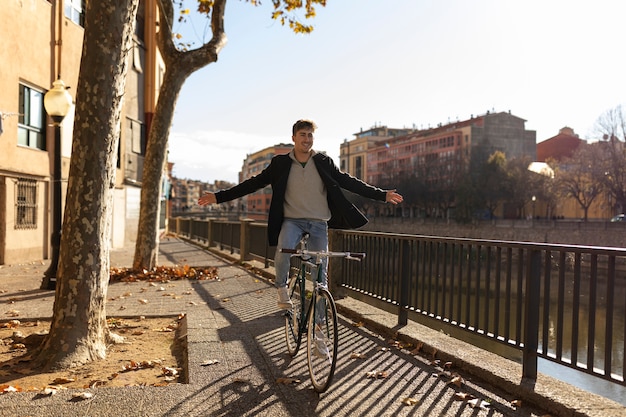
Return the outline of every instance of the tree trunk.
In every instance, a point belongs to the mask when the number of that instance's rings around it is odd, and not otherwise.
[[[216,0],[212,6],[211,17],[211,27],[213,35],[210,41],[197,49],[189,51],[179,51],[173,42],[173,35],[167,22],[174,22],[174,10],[172,0],[161,0],[159,4],[162,17],[157,38],[160,51],[166,66],[166,71],[163,82],[160,88],[158,101],[148,138],[142,176],[142,184],[139,221],[133,264],[133,269],[139,270],[144,269],[150,270],[156,267],[158,250],[158,229],[161,183],[164,168],[169,132],[178,95],[187,77],[197,70],[217,61],[218,54],[226,43],[223,21],[226,0]]]
[[[169,133],[176,101],[183,84],[188,74],[179,74],[175,72],[177,68],[168,68],[165,74],[163,84],[159,94],[157,105],[149,134],[144,161],[142,177],[140,213],[133,265],[134,270],[146,269],[150,270],[157,264],[158,240],[158,228],[161,193],[161,183],[165,162]]]
[[[54,307],[51,328],[35,360],[46,369],[64,369],[105,357],[108,331],[106,326],[105,303],[109,277],[109,249],[112,207],[112,189],[114,185],[121,112],[127,69],[127,57],[130,50],[139,0],[102,0],[87,2],[83,49],[76,100],[75,126],[60,251]]]

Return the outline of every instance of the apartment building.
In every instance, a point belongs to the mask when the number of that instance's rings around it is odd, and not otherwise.
[[[340,146],[340,169],[364,181],[367,177],[367,154],[369,149],[375,146],[377,142],[400,136],[407,135],[415,129],[405,129],[389,128],[386,126],[375,126],[366,130],[361,129],[358,133],[354,133],[354,139],[349,142],[346,138]]]
[[[376,141],[374,145],[368,147],[367,158],[367,182],[374,184],[386,184],[392,178],[414,172],[420,167],[429,167],[431,174],[435,168],[441,172],[441,176],[450,176],[463,164],[469,163],[472,157],[486,157],[498,150],[504,152],[508,158],[527,156],[534,160],[536,156],[536,131],[525,130],[525,120],[506,112],[492,113],[488,112],[484,115],[473,117],[467,120],[438,125],[437,127],[416,131],[389,139]]]
[[[276,155],[289,153],[293,148],[293,144],[280,143],[270,147],[265,148],[257,152],[247,155],[243,163],[240,175],[240,182],[259,174],[269,165],[272,158]],[[243,212],[247,212],[251,218],[265,219],[270,207],[272,190],[269,185],[241,199],[240,203],[240,208]]]
[[[0,11],[0,34],[5,45],[0,51],[0,59],[5,65],[0,66],[0,220],[0,264],[9,264],[49,258],[51,254],[50,237],[53,231],[53,217],[64,205],[70,163],[74,110],[74,105],[60,125],[60,149],[55,149],[55,130],[44,108],[44,96],[59,77],[68,88],[73,101],[76,96],[84,31],[84,0],[5,0]],[[113,248],[123,246],[135,239],[139,214],[141,175],[147,134],[155,107],[164,67],[157,50],[155,39],[157,20],[156,0],[143,0],[140,4],[126,85],[114,196],[113,223],[111,240]],[[56,207],[54,196],[56,151],[60,153],[61,165],[61,207]]]

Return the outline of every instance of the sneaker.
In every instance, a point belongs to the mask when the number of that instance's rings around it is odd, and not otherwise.
[[[276,290],[278,290],[278,307],[282,309],[288,310],[293,308],[293,304],[288,293],[288,289],[285,285],[285,287],[280,287]]]
[[[328,348],[325,342],[325,338],[323,333],[320,329],[316,329],[314,337],[314,347],[313,352],[315,356],[322,358],[330,358],[330,353]]]

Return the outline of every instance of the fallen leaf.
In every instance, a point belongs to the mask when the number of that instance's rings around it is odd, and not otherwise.
[[[148,304],[149,301],[146,299],[142,299],[138,300],[141,304]]]
[[[463,393],[457,392],[456,394],[455,392],[454,398],[458,400],[467,401],[475,398],[474,396],[468,393]]]
[[[372,371],[366,372],[366,376],[367,378],[378,379],[383,379],[387,378],[388,374],[386,371],[377,371],[376,370]]]
[[[21,392],[22,390],[22,388],[16,385],[17,386],[7,385],[0,385],[0,391],[5,393],[16,392]]]
[[[276,383],[288,385],[294,383],[298,383],[301,381],[298,379],[294,378],[282,377],[281,377],[276,379]]]
[[[207,360],[207,361],[201,364],[201,366],[208,366],[216,364],[220,363],[219,362],[219,360]]]
[[[350,359],[365,359],[367,356],[365,354],[356,352],[352,352],[350,356]]]
[[[162,370],[163,375],[168,376],[177,376],[178,374],[178,370],[174,368],[170,367],[163,367]]]
[[[469,401],[468,400],[468,404],[473,408],[477,408],[486,409],[491,405],[489,403],[483,400],[477,398]]]
[[[459,387],[461,387],[464,382],[463,378],[457,375],[458,376],[453,377],[450,382],[451,383],[456,386]]]
[[[419,342],[415,347],[410,353],[413,355],[415,355],[419,353],[422,349],[424,344],[422,343],[424,342]]]
[[[446,362],[443,367],[445,369],[449,369],[451,368],[453,363],[449,361],[450,362]]]
[[[50,383],[56,385],[60,385],[70,383],[75,381],[75,379],[73,378],[57,377],[59,378],[56,378]]]
[[[51,396],[56,394],[58,391],[59,390],[55,387],[47,387],[42,391],[43,395]]]
[[[522,405],[522,400],[513,400],[512,402],[511,400],[511,405],[515,407],[521,407]]]
[[[353,322],[352,325],[355,327],[363,327],[364,325],[365,324],[361,321],[357,322]]]
[[[82,393],[77,393],[72,395],[72,398],[75,399],[80,400],[84,400],[93,398],[94,394],[93,393],[85,392],[80,392]]]
[[[410,406],[416,405],[419,402],[418,399],[411,397],[407,397],[402,400],[403,405],[404,404]]]

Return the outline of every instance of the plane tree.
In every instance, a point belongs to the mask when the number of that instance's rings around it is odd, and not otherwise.
[[[583,143],[574,152],[570,158],[565,159],[560,163],[555,176],[556,189],[560,196],[566,198],[573,198],[583,211],[583,220],[587,221],[589,208],[604,189],[603,183],[604,171],[602,164],[597,162],[602,158],[603,149],[598,143],[590,144]]]
[[[169,0],[158,0],[161,16],[157,41],[166,68],[153,119],[149,131],[143,169],[139,221],[132,269],[152,269],[157,264],[158,244],[158,226],[161,185],[168,143],[169,133],[178,96],[186,79],[197,70],[217,61],[219,53],[226,44],[227,38],[224,24],[226,0],[197,0],[197,12],[205,15],[210,22],[211,38],[205,43],[192,50],[187,43],[182,43],[172,27],[177,9],[179,17],[184,20],[184,16],[189,13],[183,1]],[[296,16],[296,11],[305,11],[305,20],[315,17],[315,6],[325,6],[327,0],[309,0],[303,1],[281,0],[272,0],[273,10],[271,18],[290,28],[294,33],[308,33],[313,30],[313,26],[302,23]],[[261,3],[257,0],[245,0],[255,7]]]
[[[599,117],[595,124],[595,128],[603,140],[598,144],[602,149],[603,157],[595,162],[600,162],[602,171],[600,176],[603,187],[612,197],[614,203],[613,214],[625,213],[626,207],[626,117],[621,106],[609,110]]]
[[[59,254],[55,299],[50,330],[35,356],[34,364],[45,369],[65,369],[105,357],[107,344],[118,339],[108,332],[106,323],[105,304],[109,278],[109,243],[112,215],[112,190],[114,186],[122,104],[125,88],[128,56],[131,46],[139,0],[101,0],[86,2],[83,49],[78,82],[72,150]]]

